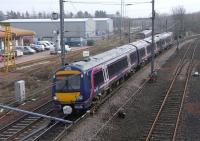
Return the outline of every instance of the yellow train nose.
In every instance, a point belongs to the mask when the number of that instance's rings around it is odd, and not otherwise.
[[[75,102],[78,97],[80,96],[80,92],[74,92],[70,93],[56,93],[57,101],[61,101],[59,102],[64,103]]]

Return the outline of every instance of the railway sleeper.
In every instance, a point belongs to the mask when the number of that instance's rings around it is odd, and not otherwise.
[[[151,140],[156,141],[170,141],[171,139],[171,137],[167,136],[163,136],[155,135],[151,137]]]
[[[161,128],[157,129],[153,132],[155,133],[159,132],[158,133],[166,132],[170,132],[172,130],[168,129],[168,130],[165,128]]]
[[[165,115],[177,115],[175,114],[179,111],[178,108],[174,109],[174,108],[170,109],[166,109],[160,114]]]
[[[13,135],[8,134],[4,134],[3,137],[8,138],[12,136]]]
[[[11,127],[17,129],[21,130],[21,129],[25,127],[23,126],[19,126],[15,125]]]
[[[14,130],[16,131],[7,131],[3,132],[3,134],[1,135],[8,134],[13,134],[17,133],[18,130]]]
[[[6,140],[8,138],[1,138],[0,136],[0,140]]]
[[[176,109],[169,109],[162,112],[161,115],[177,115],[175,114],[179,111],[178,108]]]
[[[156,131],[152,134],[158,137],[169,136],[173,135],[172,134],[170,131],[166,132],[165,130],[165,132],[161,131],[161,132]]]
[[[15,129],[11,128],[7,130],[8,131],[17,131],[19,129]],[[5,131],[5,132],[6,132],[6,131]]]
[[[164,110],[168,110],[166,111],[172,110],[173,111],[178,109],[179,107],[179,105],[166,105],[165,107],[164,105]]]
[[[175,126],[175,124],[173,123],[157,123],[156,127],[162,128],[166,128],[166,127],[170,128]]]

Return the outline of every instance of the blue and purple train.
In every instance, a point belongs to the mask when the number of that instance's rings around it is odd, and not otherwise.
[[[118,47],[91,57],[84,61],[75,62],[71,64],[65,66],[56,71],[53,78],[52,95],[54,101],[55,107],[61,110],[66,110],[68,115],[75,111],[79,111],[88,109],[92,105],[93,100],[108,92],[116,85],[128,75],[136,70],[140,66],[146,62],[151,58],[151,37]],[[158,54],[167,48],[172,45],[173,39],[173,32],[166,32],[164,33],[155,35],[155,46],[154,50],[156,54]]]

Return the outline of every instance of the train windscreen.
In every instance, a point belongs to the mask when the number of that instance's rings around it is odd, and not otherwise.
[[[80,74],[72,75],[71,74],[69,75],[57,76],[56,79],[56,92],[62,93],[69,92],[79,92],[80,90]]]

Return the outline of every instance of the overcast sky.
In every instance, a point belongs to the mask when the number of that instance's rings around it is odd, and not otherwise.
[[[58,12],[59,4],[59,0],[0,0],[0,10],[4,11],[4,12],[9,10],[25,12],[26,10],[31,12],[36,11],[36,12],[40,11],[44,11],[49,12],[54,11]],[[181,6],[185,7],[187,13],[196,12],[196,11],[200,11],[200,0],[155,0],[155,6],[156,12],[163,13],[171,13],[172,8],[177,6]],[[74,4],[66,2],[65,5],[65,12],[71,12],[75,13],[78,11],[87,11],[90,13],[94,14],[95,9],[96,10],[104,10],[109,14],[113,14],[117,12],[115,11],[120,11],[120,5],[103,5],[99,4],[94,5],[90,4]],[[151,5],[149,4],[138,4],[140,5],[136,5],[126,6],[126,15],[130,16],[131,17],[147,17],[150,15],[151,11]],[[87,2],[107,2],[120,3],[120,0],[72,0],[70,1]],[[126,3],[133,2],[137,2],[152,1],[150,0],[125,0]]]

